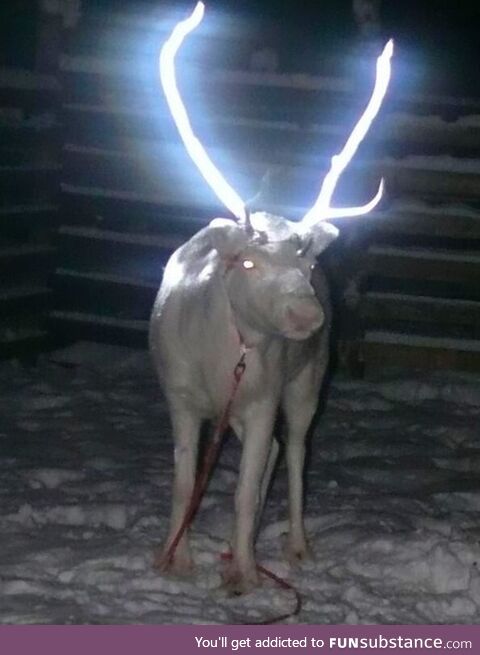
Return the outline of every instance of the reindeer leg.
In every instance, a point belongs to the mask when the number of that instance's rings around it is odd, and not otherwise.
[[[257,513],[257,529],[258,529],[265,504],[268,491],[277,460],[280,448],[279,444],[276,438],[274,437],[271,442],[270,449],[268,456],[267,462],[263,476],[261,485],[259,509]]]
[[[276,406],[273,402],[264,403],[256,403],[248,408],[248,415],[245,420],[244,441],[240,468],[239,479],[235,496],[235,524],[232,542],[232,553],[233,557],[226,576],[226,583],[233,593],[244,593],[259,585],[254,553],[255,519],[260,508],[262,492],[261,488],[269,457]]]
[[[190,552],[187,529],[179,542],[171,560],[166,557],[168,547],[175,537],[188,507],[194,486],[197,466],[198,443],[200,430],[201,419],[191,410],[172,402],[171,411],[171,417],[175,447],[174,456],[174,477],[170,526],[169,532],[164,548],[155,556],[154,567],[164,572],[169,571],[183,575],[190,573],[193,568],[193,561]]]
[[[318,395],[322,376],[314,367],[309,365],[293,380],[285,388],[283,400],[283,407],[287,424],[287,437],[286,454],[288,473],[289,495],[289,529],[288,552],[289,559],[293,562],[301,561],[310,555],[306,539],[303,519],[305,443],[307,433],[318,404]]]
[[[256,516],[256,522],[255,531],[258,532],[259,526],[271,480],[274,469],[277,461],[280,448],[278,441],[273,437],[271,443],[266,465],[262,478],[260,494],[260,501],[258,510]],[[238,420],[232,420],[231,425],[240,442],[243,442],[244,431],[243,426]]]

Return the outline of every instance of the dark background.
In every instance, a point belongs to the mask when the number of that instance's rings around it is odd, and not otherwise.
[[[442,92],[448,91],[453,94],[480,95],[478,70],[480,14],[480,3],[468,0],[383,0],[381,11],[383,36],[394,36],[401,52],[414,63],[429,70],[427,78],[441,80],[437,85]],[[217,11],[231,11],[250,18],[264,26],[265,41],[279,50],[282,68],[288,70],[294,68],[308,70],[312,57],[341,50],[344,43],[351,43],[356,37],[357,30],[353,18],[351,0],[261,0],[209,0],[208,7]],[[35,56],[36,2],[32,0],[9,0],[0,5],[0,65],[33,68]],[[110,9],[133,8],[141,13],[142,7],[154,8],[166,5],[189,9],[193,3],[189,1],[172,2],[121,0],[84,0],[83,6]]]

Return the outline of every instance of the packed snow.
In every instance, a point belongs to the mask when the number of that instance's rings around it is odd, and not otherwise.
[[[227,551],[240,447],[232,436],[228,438],[192,532],[197,572],[188,580],[160,575],[152,569],[153,553],[167,533],[173,455],[166,408],[146,354],[127,349],[81,344],[41,358],[33,368],[14,362],[0,364],[0,493],[2,497],[0,523],[0,621],[5,624],[124,623],[222,623],[257,622],[291,610],[296,602],[291,593],[266,580],[248,596],[229,597],[222,586],[222,553]],[[258,539],[258,560],[294,585],[303,597],[303,609],[294,620],[304,623],[477,623],[480,617],[480,386],[478,378],[454,373],[391,374],[375,380],[353,381],[336,376],[329,385],[326,402],[314,430],[308,474],[306,522],[314,559],[292,569],[284,557],[287,502],[285,464],[279,466]]]

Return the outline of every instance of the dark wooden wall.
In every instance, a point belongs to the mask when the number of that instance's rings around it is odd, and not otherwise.
[[[59,174],[60,136],[57,115],[59,96],[58,80],[53,76],[40,74],[25,70],[15,70],[3,68],[0,72],[0,357],[36,352],[51,343],[46,317],[51,306],[52,293],[49,284],[55,265],[53,244],[54,234],[59,223]]]
[[[148,316],[167,258],[174,248],[214,216],[224,212],[183,151],[158,86],[157,53],[172,23],[169,11],[152,10],[147,14],[88,11],[63,40],[63,55],[57,79],[61,89],[60,131],[54,133],[61,139],[60,224],[54,245],[57,249],[56,270],[49,283],[55,303],[49,314],[50,333],[59,341],[88,338],[145,346]],[[364,202],[373,193],[381,173],[386,177],[388,193],[381,211],[358,220],[338,222],[343,236],[325,257],[336,291],[340,361],[356,372],[386,364],[480,369],[480,250],[480,118],[480,101],[414,92],[408,86],[408,71],[400,53],[394,67],[397,71],[381,116],[340,185],[335,200],[338,205]],[[217,32],[205,22],[205,29],[191,38],[179,60],[178,76],[197,131],[218,164],[246,199],[254,195],[266,170],[272,173],[271,188],[265,192],[262,208],[278,211],[289,218],[299,218],[315,196],[331,155],[340,149],[371,90],[373,58],[358,51],[331,68],[350,72],[340,77],[256,73],[246,70],[254,43],[248,24],[225,25]]]

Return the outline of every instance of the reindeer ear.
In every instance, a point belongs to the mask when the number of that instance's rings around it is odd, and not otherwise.
[[[231,257],[236,255],[242,251],[248,244],[248,236],[244,228],[238,225],[235,221],[227,219],[218,218],[211,221],[209,225],[209,236],[212,247],[217,250],[221,257]]]
[[[330,223],[324,221],[320,221],[312,226],[310,232],[313,239],[312,248],[313,253],[317,256],[327,248],[330,244],[333,241],[338,237],[339,231],[335,226]]]

